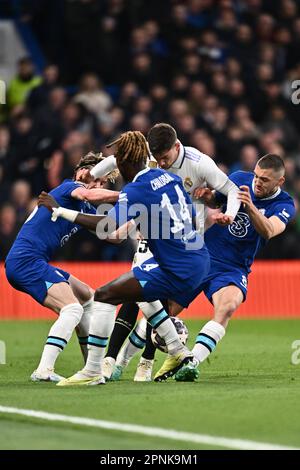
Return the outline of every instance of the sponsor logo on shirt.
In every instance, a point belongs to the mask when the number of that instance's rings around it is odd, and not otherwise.
[[[248,232],[248,229],[251,224],[250,225],[250,220],[248,214],[239,211],[233,223],[229,226],[228,227],[229,232],[234,236],[238,238],[242,238],[246,236]]]
[[[64,244],[68,242],[72,235],[73,235],[78,231],[78,227],[73,227],[70,232],[70,233],[61,238],[60,245],[61,247],[65,245]]]

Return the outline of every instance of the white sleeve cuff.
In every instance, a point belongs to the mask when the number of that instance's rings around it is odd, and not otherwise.
[[[116,169],[117,167],[116,159],[114,155],[110,155],[96,165],[91,169],[90,173],[94,178],[95,179],[106,176],[108,174],[112,171]]]
[[[53,208],[53,210],[51,220],[54,222],[56,222],[58,217],[61,217],[67,220],[72,223],[74,223],[76,218],[79,213],[79,212],[61,207],[57,207],[59,208]]]

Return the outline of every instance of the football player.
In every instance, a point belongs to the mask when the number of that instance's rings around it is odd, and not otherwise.
[[[182,305],[198,294],[203,291],[214,307],[214,318],[204,325],[197,336],[195,345],[192,351],[196,359],[193,363],[183,368],[175,376],[176,380],[181,381],[195,380],[199,373],[195,365],[196,361],[201,364],[216,347],[218,343],[225,335],[225,330],[232,315],[242,302],[246,301],[248,278],[256,253],[272,238],[282,233],[295,214],[295,207],[292,197],[282,189],[285,179],[285,170],[284,163],[280,156],[273,154],[267,154],[259,159],[253,173],[240,171],[234,173],[229,177],[240,189],[238,197],[242,204],[241,208],[232,224],[226,227],[215,224],[205,232],[205,241],[210,254],[211,264],[209,275],[194,293],[176,297],[177,302]],[[222,211],[226,210],[226,199],[222,194],[206,189],[197,189],[194,197],[200,197],[209,206],[213,208],[222,206]],[[154,379],[158,381],[163,380],[171,376],[176,368],[174,358],[168,357]]]
[[[7,256],[5,264],[6,275],[9,282],[15,289],[25,292],[42,305],[52,310],[59,315],[49,332],[39,365],[30,377],[34,381],[48,381],[57,382],[63,378],[54,371],[56,359],[68,342],[74,329],[76,328],[82,351],[85,358],[87,351],[87,341],[89,326],[89,318],[94,308],[93,289],[73,276],[59,268],[48,264],[56,248],[64,245],[82,227],[61,218],[57,224],[52,223],[50,213],[43,207],[36,207],[25,222],[20,231]],[[74,210],[82,211],[94,214],[96,210],[93,205],[103,202],[113,202],[117,200],[119,193],[97,187],[88,189],[87,184],[82,182],[82,175],[86,170],[90,170],[102,158],[91,152],[81,159],[75,170],[73,180],[66,180],[50,192],[64,206]]]

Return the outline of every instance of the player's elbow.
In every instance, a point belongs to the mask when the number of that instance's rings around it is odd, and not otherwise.
[[[272,238],[274,237],[274,231],[273,227],[267,227],[265,231],[264,238],[268,241]]]

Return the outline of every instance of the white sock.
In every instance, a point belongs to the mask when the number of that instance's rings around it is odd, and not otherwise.
[[[37,370],[53,369],[57,358],[68,342],[71,337],[74,330],[80,321],[83,314],[83,307],[78,303],[72,303],[62,308],[58,318],[51,328],[44,348],[40,362],[38,366]]]
[[[169,354],[173,355],[184,348],[180,340],[175,327],[169,316],[163,307],[160,301],[157,301],[149,303],[143,302],[139,302],[138,304],[143,313],[151,325],[165,341],[168,349]]]
[[[82,305],[83,309],[83,314],[81,320],[77,326],[76,331],[81,350],[86,363],[88,352],[87,345],[90,325],[91,319],[93,313],[94,305],[94,297],[91,297],[87,302]]]
[[[118,355],[116,361],[116,365],[126,367],[133,356],[144,348],[146,342],[146,338],[147,320],[143,317],[137,324],[135,328],[131,333]]]
[[[101,363],[104,356],[109,337],[111,335],[114,325],[117,306],[110,304],[98,302],[94,302],[93,313],[91,320],[88,342],[88,357],[84,368],[84,372],[95,374],[101,374]]]
[[[196,343],[192,351],[194,355],[199,362],[203,362],[216,347],[217,343],[224,337],[226,331],[224,327],[219,323],[213,320],[207,322],[201,330],[198,335],[196,339]]]

